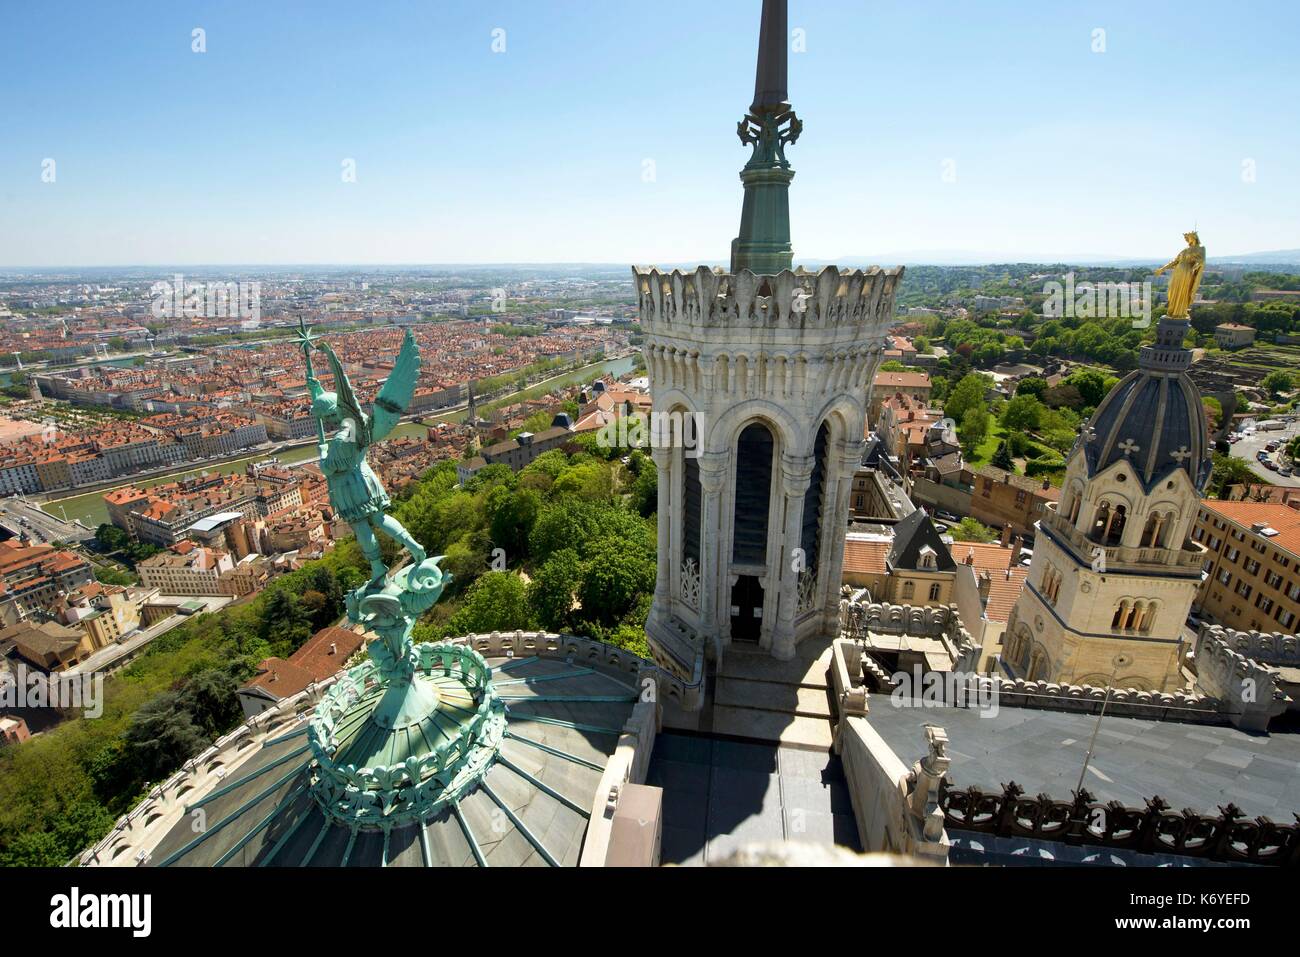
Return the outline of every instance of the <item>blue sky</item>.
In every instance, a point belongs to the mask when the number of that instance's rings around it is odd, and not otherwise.
[[[9,4],[1,32],[0,265],[514,262],[723,262],[738,225],[741,195],[737,173],[747,157],[733,130],[752,94],[759,0],[617,0],[261,2],[52,3]],[[1300,247],[1300,72],[1295,53],[1300,5],[1286,2],[959,3],[790,0],[790,27],[802,30],[807,51],[790,55],[790,95],[806,129],[788,155],[797,171],[791,199],[795,257],[812,260],[895,254],[942,259],[954,251],[1000,259],[1173,255],[1184,230],[1197,224],[1211,255]],[[195,27],[206,30],[207,53],[191,52]],[[356,160],[356,182],[343,183],[343,160]],[[45,159],[55,160],[55,182],[41,182]],[[505,53],[492,52],[495,29],[505,30]],[[1092,52],[1098,28],[1105,30],[1105,53]]]

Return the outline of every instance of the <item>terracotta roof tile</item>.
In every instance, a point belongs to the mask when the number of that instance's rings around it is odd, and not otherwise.
[[[1284,549],[1294,554],[1300,554],[1300,511],[1283,504],[1216,500],[1205,499],[1201,503],[1202,507],[1238,524],[1250,531],[1253,524],[1262,522],[1277,531],[1277,535],[1259,537],[1278,548]]]
[[[844,571],[859,574],[884,574],[886,570],[886,561],[891,545],[890,541],[882,541],[846,538],[843,567]]]

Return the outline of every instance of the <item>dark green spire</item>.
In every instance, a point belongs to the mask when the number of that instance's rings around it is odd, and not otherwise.
[[[758,274],[770,274],[791,268],[793,255],[790,237],[788,188],[794,173],[784,155],[785,144],[796,142],[803,125],[789,106],[787,89],[788,59],[787,55],[788,21],[787,0],[764,0],[761,25],[754,99],[749,111],[737,126],[741,142],[753,146],[753,154],[740,174],[745,191],[740,233],[732,245],[731,269],[733,273],[746,268]]]

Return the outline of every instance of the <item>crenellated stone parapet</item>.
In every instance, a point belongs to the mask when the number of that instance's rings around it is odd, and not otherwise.
[[[1284,712],[1292,701],[1280,686],[1280,674],[1277,669],[1246,654],[1240,649],[1263,648],[1278,650],[1271,638],[1258,632],[1245,633],[1210,624],[1203,624],[1198,632],[1193,658],[1196,674],[1196,689],[1222,699],[1225,716],[1236,726],[1250,730],[1265,730],[1272,718]],[[1292,642],[1296,641],[1293,636],[1286,636]]]
[[[1275,632],[1241,631],[1215,625],[1203,625],[1201,630],[1212,632],[1218,640],[1241,655],[1267,665],[1300,665],[1300,635]]]
[[[647,335],[698,335],[700,329],[739,329],[752,338],[753,330],[841,330],[845,339],[881,338],[893,320],[895,295],[904,271],[903,266],[891,269],[843,270],[831,265],[815,273],[785,270],[773,275],[758,275],[746,269],[732,274],[702,266],[693,271],[662,271],[654,267],[633,267],[642,327]]]
[[[933,694],[935,703],[959,704],[948,700],[949,696],[959,696],[964,702],[977,701],[1000,707],[1041,708],[1067,712],[1098,713],[1104,705],[1107,714],[1156,720],[1174,720],[1196,723],[1224,724],[1229,721],[1228,705],[1222,699],[1197,691],[1161,692],[1065,684],[964,673],[959,682],[937,682],[926,694]],[[870,656],[863,654],[860,644],[847,635],[835,643],[832,673],[836,690],[839,716],[869,713],[873,694],[867,691],[866,672],[870,671]],[[891,685],[874,674],[878,686],[887,688]]]
[[[1163,692],[1117,688],[1107,689],[1102,687],[980,676],[978,691],[992,693],[999,706],[1034,708],[1048,708],[1052,710],[1097,713],[1104,704],[1107,714],[1139,718],[1220,724],[1225,722],[1222,702],[1213,696],[1187,691]]]
[[[860,602],[845,598],[840,601],[840,631],[847,638],[862,638],[870,632],[893,634],[908,634],[949,640],[958,648],[974,644],[973,639],[962,623],[955,606],[929,606],[897,605],[886,602]]]

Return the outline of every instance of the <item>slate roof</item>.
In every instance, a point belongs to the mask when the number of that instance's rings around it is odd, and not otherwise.
[[[918,508],[894,525],[894,540],[888,556],[888,564],[891,569],[918,569],[920,565],[920,556],[922,549],[928,546],[936,553],[934,569],[945,571],[955,569],[955,563],[946,545],[924,509]]]
[[[1218,806],[1233,802],[1249,816],[1264,815],[1279,823],[1292,823],[1292,812],[1300,810],[1300,733],[1250,734],[1232,727],[1142,719],[1107,714],[1102,720],[1085,786],[1101,802],[1116,800],[1130,807],[1143,808],[1145,799],[1159,795],[1173,807],[1216,816]],[[1033,708],[1001,707],[995,715],[978,709],[931,705],[909,708],[892,706],[889,700],[874,695],[868,721],[905,763],[925,752],[925,724],[935,724],[948,731],[950,763],[949,780],[954,787],[976,786],[997,791],[1013,780],[1032,796],[1042,792],[1061,801],[1071,799],[1098,716]]]
[[[868,435],[864,448],[862,459],[862,467],[871,468],[897,479],[901,478],[899,471],[891,461],[884,443],[880,437],[873,432]]]
[[[1089,476],[1097,475],[1121,459],[1127,459],[1147,491],[1179,468],[1186,471],[1196,489],[1203,489],[1210,476],[1211,466],[1207,421],[1198,388],[1185,373],[1193,357],[1183,344],[1189,320],[1164,317],[1158,323],[1155,342],[1141,349],[1138,369],[1125,376],[1103,399],[1075,446],[1082,445]]]

